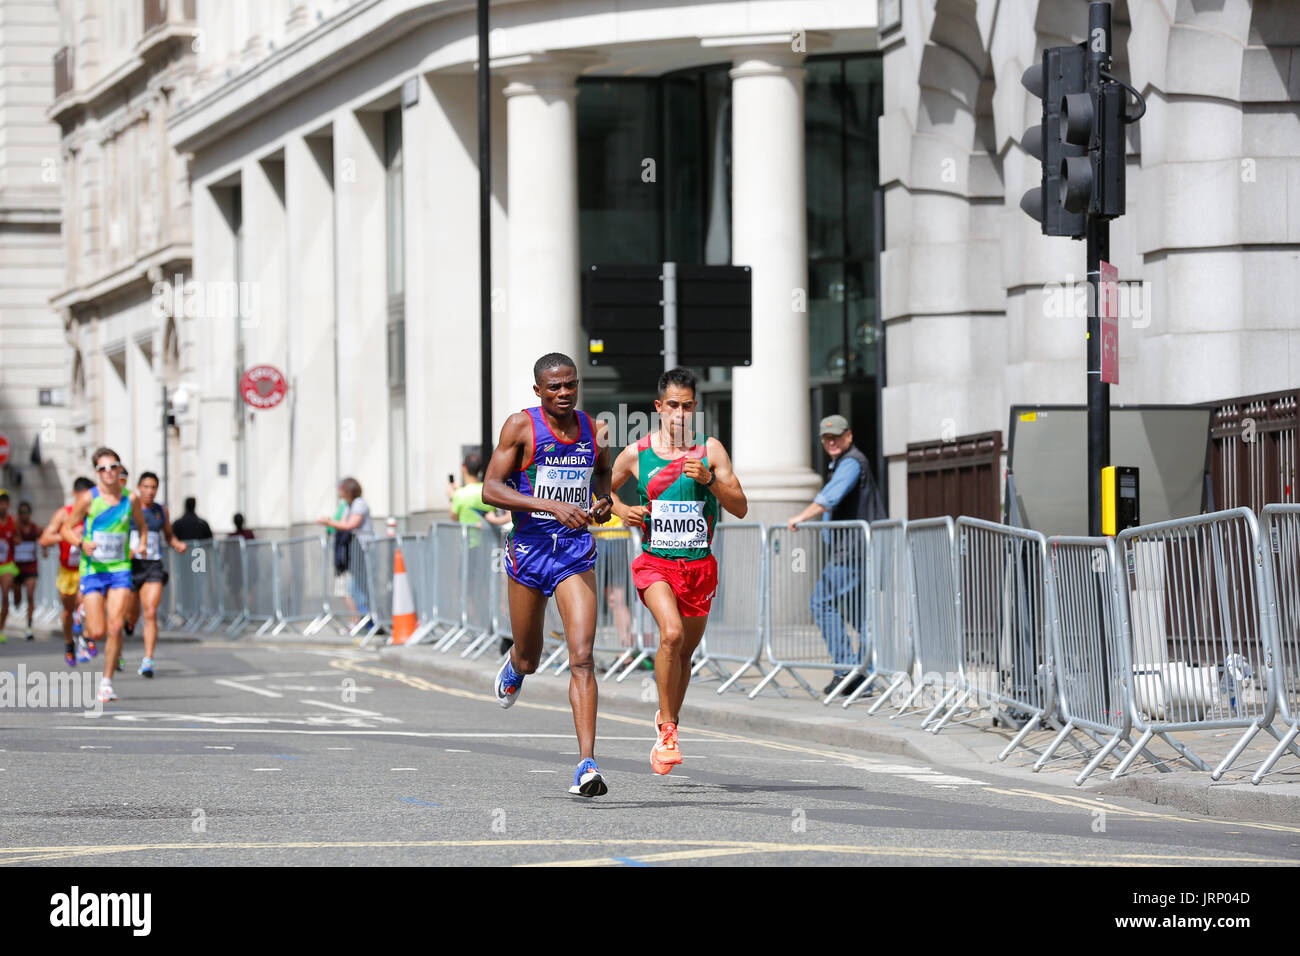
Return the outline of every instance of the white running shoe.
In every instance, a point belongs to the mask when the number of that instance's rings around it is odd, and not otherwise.
[[[111,682],[106,678],[101,678],[99,692],[98,696],[100,701],[105,703],[118,700],[118,698],[113,689]]]
[[[510,708],[518,698],[524,676],[515,672],[511,666],[509,655],[496,676],[495,687],[495,693],[501,708]]]

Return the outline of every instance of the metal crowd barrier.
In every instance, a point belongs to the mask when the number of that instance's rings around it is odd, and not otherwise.
[[[37,566],[38,570],[34,601],[34,620],[47,626],[61,624],[62,600],[57,588],[57,577],[59,566],[59,547],[38,548]]]
[[[480,518],[479,526],[466,525],[463,541],[466,576],[464,620],[467,631],[472,639],[460,657],[479,656],[491,647],[492,639],[493,609],[497,602],[496,588],[501,584],[493,571],[493,563],[503,560],[503,553],[496,532]]]
[[[1261,729],[1282,740],[1272,725],[1278,698],[1273,662],[1279,658],[1256,518],[1249,509],[1239,508],[1201,516],[1158,523],[1124,531],[1117,538],[1124,558],[1132,637],[1134,724],[1143,731],[1136,748],[1130,751],[1111,775],[1113,779],[1123,773],[1154,735],[1190,730],[1241,730],[1241,735],[1210,776],[1217,781]]]
[[[868,710],[869,715],[876,713],[904,682],[912,679],[915,655],[907,613],[908,591],[906,584],[907,566],[905,544],[905,522],[897,520],[882,520],[871,523],[872,567],[874,590],[869,599],[873,601],[876,627],[871,671],[868,676],[840,705],[845,709],[878,684],[887,684],[882,694]]]
[[[1033,766],[1040,770],[1068,740],[1088,761],[1074,782],[1083,783],[1110,755],[1121,757],[1110,778],[1124,774],[1139,756],[1167,770],[1146,748],[1156,736],[1201,769],[1210,769],[1174,735],[1188,731],[1240,731],[1229,752],[1211,773],[1218,780],[1262,729],[1279,742],[1251,779],[1257,785],[1287,751],[1300,752],[1300,505],[1269,505],[1265,510],[1266,542],[1251,511],[1242,508],[1131,529],[1112,540],[1044,536],[969,518],[898,522],[809,522],[795,529],[729,521],[714,530],[720,587],[691,673],[717,675],[724,693],[752,668],[762,677],[748,695],[754,698],[784,670],[816,697],[802,670],[827,669],[866,677],[844,706],[878,685],[885,689],[868,714],[891,704],[905,681],[913,685],[896,714],[929,708],[921,726],[937,733],[961,714],[993,713],[1024,723],[998,759],[1011,753],[1041,721],[1055,722],[1059,732]],[[159,619],[191,632],[254,627],[259,636],[299,625],[306,635],[327,626],[391,630],[394,550],[402,548],[419,621],[416,640],[431,638],[444,651],[466,640],[461,656],[482,655],[511,633],[503,529],[442,521],[425,534],[353,541],[345,572],[335,570],[333,538],[194,541],[184,555],[164,552],[171,576]],[[612,659],[603,676],[623,680],[658,648],[653,618],[636,597],[629,565],[640,549],[639,528],[597,531],[597,650]],[[56,548],[41,555],[35,606],[42,621],[59,622]],[[567,648],[555,603],[548,602],[542,667],[564,672]],[[1096,743],[1095,753],[1076,739],[1076,732]],[[930,687],[937,702],[919,700]]]
[[[435,521],[431,530],[433,558],[434,609],[430,634],[437,639],[436,648],[445,652],[468,633],[466,614],[468,574],[468,527],[457,522]]]
[[[1123,741],[1132,748],[1131,660],[1129,651],[1126,603],[1121,596],[1121,577],[1114,539],[1056,536],[1048,538],[1050,619],[1058,711],[1066,724],[1032,767],[1038,772],[1076,728],[1100,743],[1100,747],[1073,781],[1080,786]],[[1169,772],[1167,767],[1147,754],[1158,770]],[[1161,736],[1177,750],[1182,746],[1170,737]],[[1088,756],[1086,747],[1074,745]]]
[[[243,548],[247,587],[245,602],[246,611],[245,622],[250,625],[257,625],[256,635],[260,636],[268,632],[276,625],[279,602],[279,596],[276,584],[276,568],[277,562],[276,545],[275,541],[246,540]]]
[[[295,624],[305,625],[301,633],[313,634],[330,618],[328,574],[332,556],[327,554],[327,541],[323,535],[288,539],[275,542],[277,587],[280,598],[276,613],[277,623],[271,632],[274,636]]]
[[[900,716],[908,711],[929,686],[933,688],[938,700],[921,723],[925,727],[958,692],[963,679],[955,551],[955,525],[949,516],[907,522],[904,531],[908,618],[912,634],[916,665],[922,673],[894,716]]]
[[[769,528],[767,560],[766,642],[765,655],[774,669],[749,693],[751,700],[784,669],[813,697],[821,696],[799,673],[800,669],[829,669],[846,674],[825,698],[824,704],[835,698],[848,681],[865,672],[869,663],[873,611],[868,595],[871,585],[871,549],[869,524],[864,521],[821,521],[800,523],[793,532],[779,525]]]
[[[190,633],[214,631],[223,619],[219,549],[213,539],[185,540],[186,552],[180,555],[164,543],[163,552],[164,566],[169,576],[159,611],[160,627],[166,611],[175,628]]]
[[[1053,713],[1052,676],[1047,634],[1045,593],[1046,545],[1041,533],[961,516],[956,523],[958,546],[958,592],[956,600],[960,615],[962,646],[960,691],[943,716],[928,729],[937,734],[969,700],[968,714],[986,710],[1010,723],[1021,723],[1019,732],[997,757],[1003,761],[1043,719]]]
[[[247,581],[245,567],[245,539],[241,536],[224,538],[216,544],[221,617],[217,624],[226,624],[226,634],[231,635],[240,633],[248,619],[246,598],[247,592]]]
[[[381,631],[391,635],[392,629],[393,569],[398,542],[396,537],[356,538],[361,552],[359,578],[354,577],[353,583],[363,589],[365,613],[371,625],[365,640]],[[360,611],[363,603],[353,594],[353,599]]]
[[[1300,504],[1271,504],[1263,509],[1266,532],[1265,565],[1269,590],[1275,612],[1272,616],[1275,652],[1273,678],[1278,716],[1288,729],[1277,745],[1252,776],[1251,783],[1257,785],[1288,749],[1295,751],[1295,741],[1300,732]]]
[[[659,632],[652,615],[641,602],[634,584],[631,565],[642,552],[643,544],[641,527],[629,526],[624,528],[594,534],[598,546],[597,575],[597,591],[598,607],[604,604],[605,614],[597,621],[597,642],[599,649],[618,655],[605,674],[606,678],[617,674],[615,682],[621,682],[631,675],[644,661],[655,659],[659,645]]]
[[[767,527],[760,523],[724,522],[714,527],[713,552],[718,564],[718,589],[712,603],[708,624],[699,648],[692,675],[707,666],[716,672],[722,681],[716,692],[722,694],[735,685],[747,670],[755,667],[761,675],[767,676],[761,661],[764,646],[765,592],[760,583],[767,578],[766,562],[768,558]],[[729,671],[722,667],[722,663],[740,665]]]

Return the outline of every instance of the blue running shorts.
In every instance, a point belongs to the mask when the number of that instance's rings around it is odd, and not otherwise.
[[[107,572],[101,572],[87,575],[83,574],[80,578],[80,590],[83,595],[94,593],[106,594],[107,590],[116,589],[132,590],[133,578],[131,569],[126,569],[121,571]]]
[[[597,553],[594,538],[589,534],[555,538],[550,537],[526,538],[512,535],[508,542],[508,558],[506,570],[509,577],[522,585],[542,592],[545,596],[550,597],[565,578],[594,569]]]

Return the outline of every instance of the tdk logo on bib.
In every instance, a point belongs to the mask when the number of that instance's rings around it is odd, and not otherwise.
[[[708,523],[703,514],[703,501],[679,501],[656,499],[651,501],[651,546],[656,549],[671,550],[694,550],[708,547]]]

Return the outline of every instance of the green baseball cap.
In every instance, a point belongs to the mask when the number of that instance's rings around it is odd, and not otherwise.
[[[821,420],[819,428],[819,434],[823,436],[828,435],[838,436],[849,430],[849,423],[845,417],[837,414],[825,417]]]

